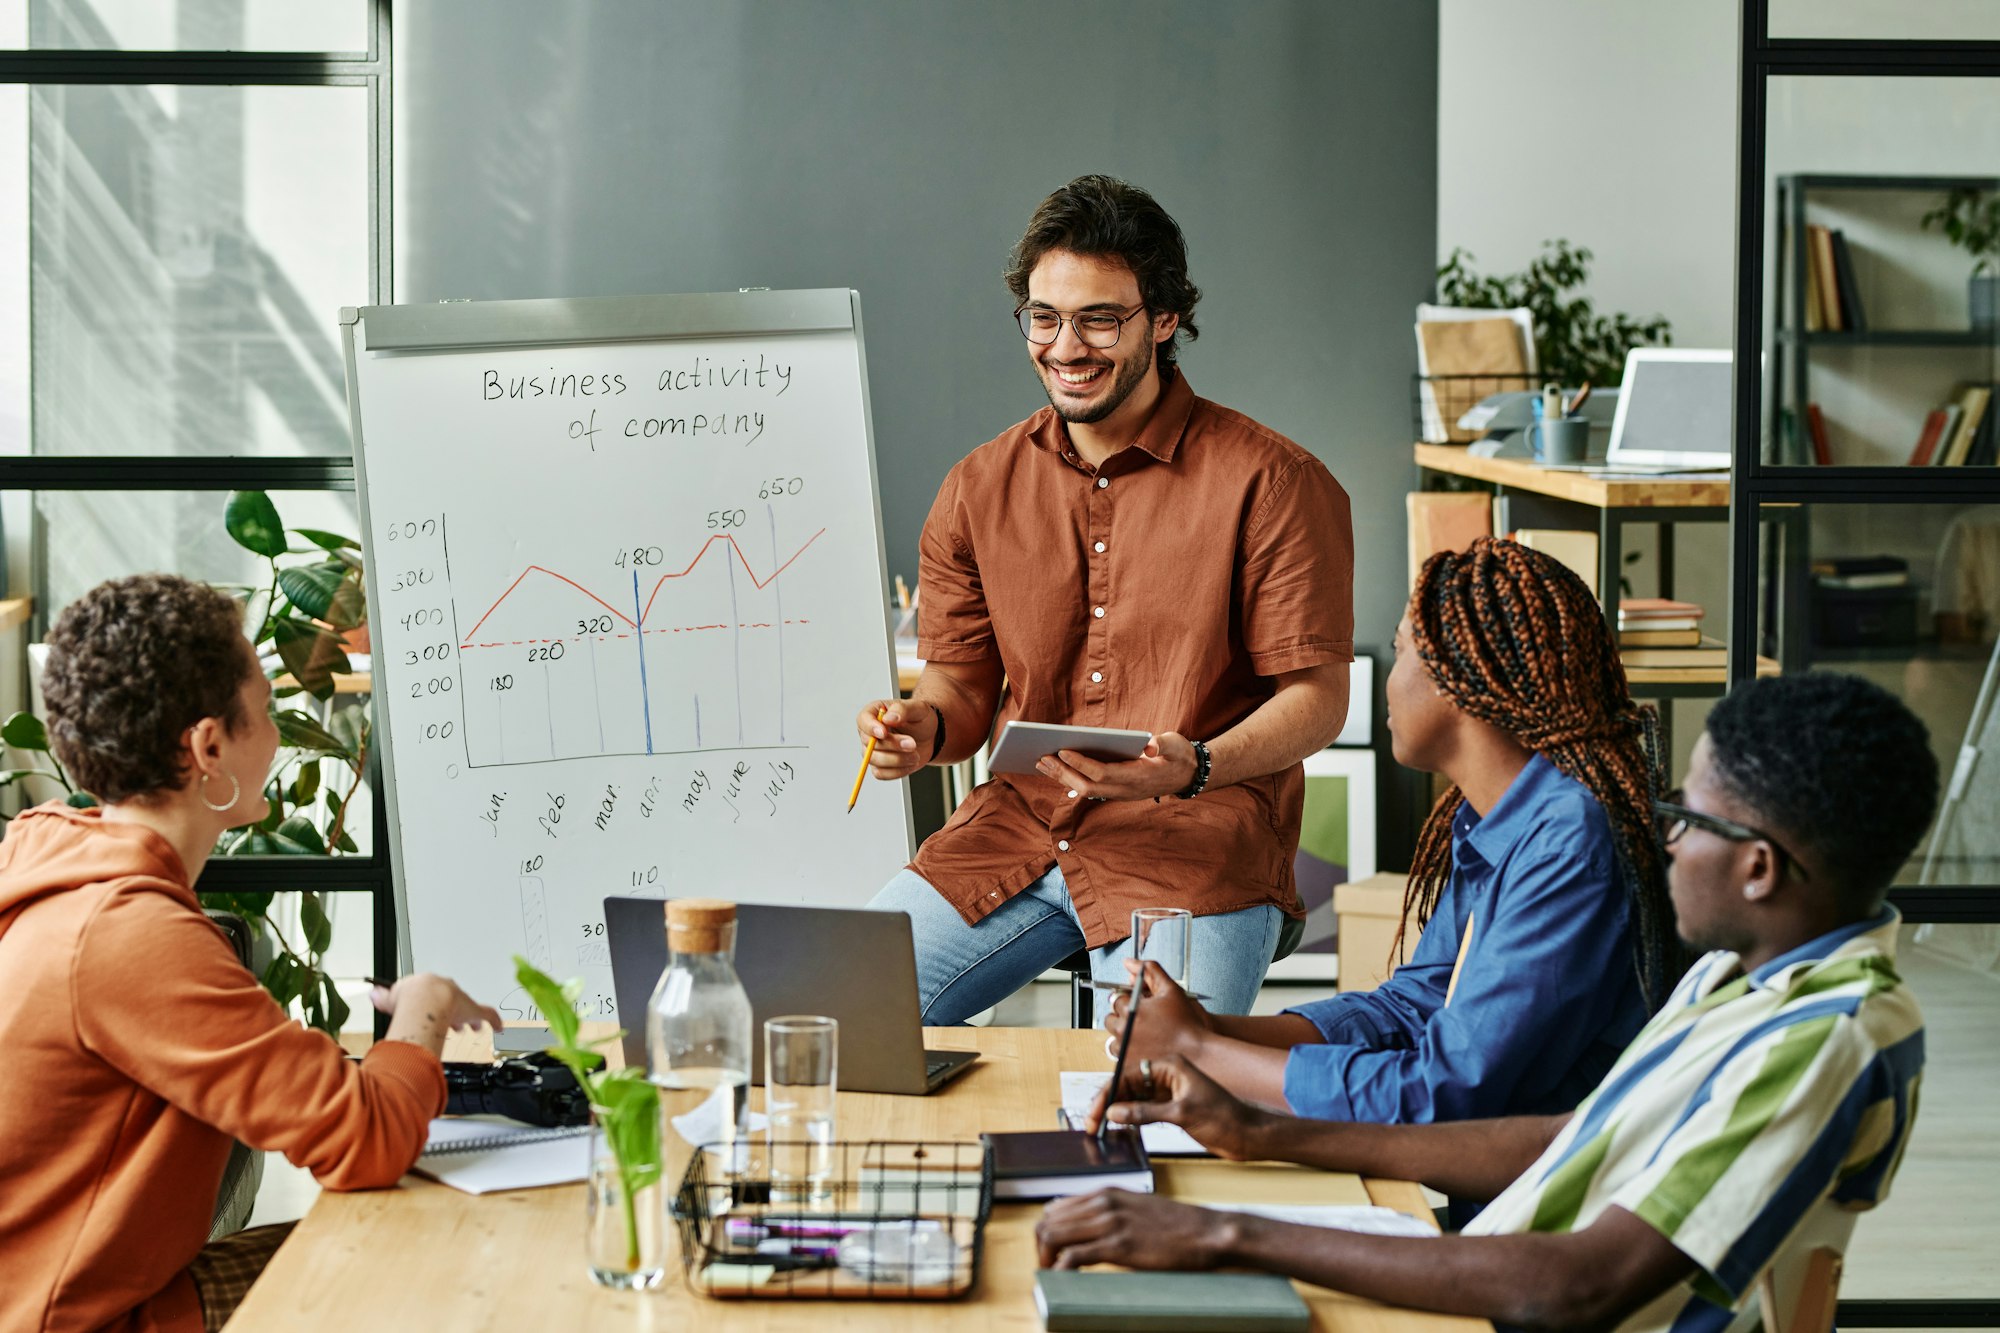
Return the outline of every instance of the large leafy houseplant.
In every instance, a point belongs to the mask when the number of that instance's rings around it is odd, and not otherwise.
[[[1622,384],[1625,355],[1634,346],[1671,344],[1671,323],[1660,314],[1643,320],[1621,313],[1601,316],[1580,290],[1588,280],[1593,253],[1559,238],[1544,243],[1542,251],[1521,274],[1481,276],[1471,268],[1476,257],[1457,246],[1437,272],[1439,300],[1448,305],[1485,309],[1524,307],[1532,311],[1539,373],[1545,379],[1573,386],[1589,383],[1603,388]]]
[[[251,638],[261,658],[275,653],[274,715],[285,750],[265,790],[270,810],[260,822],[228,831],[216,848],[220,855],[336,855],[359,850],[345,828],[349,804],[365,777],[371,737],[368,707],[332,710],[326,722],[285,702],[304,693],[325,701],[333,696],[336,675],[351,670],[342,639],[367,625],[363,558],[355,539],[315,529],[285,528],[275,506],[263,491],[232,492],[225,508],[224,527],[233,540],[268,563],[267,577],[254,586],[234,589],[245,601]],[[273,944],[273,956],[259,979],[281,1006],[299,1005],[307,1024],[337,1037],[350,1011],[323,963],[332,938],[332,924],[318,893],[300,893],[297,939],[292,938],[273,914],[275,891],[202,893],[203,906],[238,913]],[[0,788],[32,779],[58,785],[72,806],[96,805],[95,797],[78,790],[50,749],[43,722],[29,713],[16,713],[0,727],[0,741],[39,758],[36,767],[0,771]]]

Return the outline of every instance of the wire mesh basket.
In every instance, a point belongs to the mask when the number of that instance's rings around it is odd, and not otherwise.
[[[1538,389],[1547,377],[1532,373],[1476,373],[1443,375],[1418,375],[1412,377],[1412,420],[1417,440],[1429,443],[1463,443],[1479,437],[1482,431],[1459,426],[1460,418],[1488,397],[1497,393]]]
[[[870,1141],[791,1146],[779,1151],[805,1167],[796,1175],[774,1181],[768,1156],[742,1176],[723,1172],[731,1147],[713,1143],[694,1153],[673,1203],[683,1266],[689,1289],[713,1298],[825,1298],[946,1300],[964,1297],[977,1283],[992,1195],[991,1161],[983,1144]]]

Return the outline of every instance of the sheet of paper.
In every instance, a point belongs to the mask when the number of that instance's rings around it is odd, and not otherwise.
[[[1064,1110],[1073,1126],[1081,1127],[1095,1099],[1110,1077],[1108,1072],[1084,1071],[1063,1071],[1059,1074],[1061,1098]],[[1141,1126],[1142,1141],[1149,1155],[1164,1156],[1208,1156],[1207,1150],[1179,1126],[1162,1123]]]
[[[1430,1238],[1439,1234],[1434,1226],[1392,1209],[1374,1205],[1211,1204],[1206,1206],[1225,1211],[1235,1211],[1300,1225],[1335,1228],[1362,1233]]]

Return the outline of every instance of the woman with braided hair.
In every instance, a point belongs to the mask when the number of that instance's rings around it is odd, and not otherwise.
[[[1392,978],[1372,992],[1347,992],[1267,1018],[1211,1015],[1148,963],[1144,1022],[1130,1035],[1120,1000],[1108,1024],[1116,1041],[1130,1037],[1136,1058],[1180,1054],[1240,1096],[1318,1118],[1413,1123],[1566,1111],[1593,1088],[1678,979],[1682,962],[1651,812],[1657,785],[1651,712],[1633,703],[1601,606],[1575,574],[1552,558],[1509,541],[1480,538],[1465,552],[1440,552],[1425,563],[1395,637],[1395,663],[1386,686],[1394,754],[1406,766],[1442,774],[1452,782],[1421,830],[1405,907],[1425,929]]]

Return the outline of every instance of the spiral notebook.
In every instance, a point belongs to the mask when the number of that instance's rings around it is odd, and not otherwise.
[[[586,1179],[588,1161],[587,1126],[543,1128],[494,1119],[449,1117],[432,1119],[426,1146],[412,1170],[466,1193],[477,1194],[577,1182]]]

